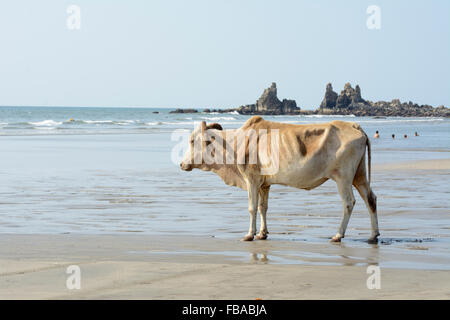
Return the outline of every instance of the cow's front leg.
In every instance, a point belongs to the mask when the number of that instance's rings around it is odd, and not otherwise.
[[[249,183],[247,184],[248,196],[248,209],[250,217],[250,223],[249,230],[247,234],[242,240],[245,241],[252,241],[254,238],[255,233],[256,235],[256,218],[258,203],[258,192],[259,187],[254,183]]]
[[[260,230],[259,234],[255,237],[258,240],[266,240],[269,232],[268,232],[266,220],[266,215],[268,207],[268,201],[270,186],[264,186],[260,188],[259,193],[259,203],[258,210],[260,214],[261,222]]]

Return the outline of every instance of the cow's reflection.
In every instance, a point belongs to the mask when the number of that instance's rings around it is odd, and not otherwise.
[[[353,246],[347,246],[343,243],[337,244],[341,249],[338,255],[341,259],[342,265],[347,266],[363,266],[378,265],[380,259],[379,254],[379,248],[378,244],[370,244],[369,247],[363,250],[358,250],[360,249]]]
[[[259,253],[254,252],[250,253],[250,261],[254,263],[260,262],[265,263],[267,263],[269,260],[266,253]]]

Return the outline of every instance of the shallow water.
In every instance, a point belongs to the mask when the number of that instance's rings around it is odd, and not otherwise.
[[[159,114],[153,114],[154,109],[128,109],[70,108],[57,109],[45,108],[12,110],[0,107],[0,233],[79,233],[100,234],[129,233],[199,235],[239,239],[248,230],[247,196],[245,191],[227,186],[213,173],[200,171],[182,172],[177,164],[170,162],[171,151],[176,142],[170,140],[174,129],[192,129],[194,122],[203,119],[218,122],[229,128],[240,126],[248,117],[233,114],[217,115],[169,115],[166,110],[158,109]],[[372,188],[377,195],[381,235],[380,246],[416,251],[428,256],[450,256],[450,172],[446,170],[373,171]],[[319,188],[309,191],[277,186],[272,187],[269,202],[268,223],[271,240],[307,241],[313,243],[325,243],[336,232],[341,216],[341,204],[334,182],[328,181]],[[347,117],[336,118],[359,122],[370,136],[378,129],[382,137],[373,141],[373,163],[450,158],[450,121],[446,119],[421,119],[399,118],[380,119]],[[345,239],[346,244],[356,247],[365,247],[370,231],[369,213],[355,191],[357,201]],[[329,121],[337,117],[287,117],[265,117],[272,120],[305,123]],[[393,131],[399,136],[406,132],[410,137],[392,140],[390,135]],[[77,123],[64,123],[71,118]],[[421,136],[412,137],[415,130]]]

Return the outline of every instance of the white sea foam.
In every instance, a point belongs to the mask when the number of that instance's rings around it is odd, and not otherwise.
[[[232,117],[201,117],[201,119],[202,119],[210,121],[227,121],[236,120],[236,118]]]
[[[113,122],[114,124],[123,125],[129,125],[135,123],[135,121],[133,120],[123,120],[121,121]]]
[[[33,122],[29,122],[30,125],[41,127],[39,126],[50,127],[57,126],[62,124],[62,122],[58,122],[53,120],[43,120],[45,121]]]
[[[393,123],[422,122],[429,122],[444,121],[444,119],[442,118],[433,118],[413,119],[407,119],[403,118],[395,119],[384,119],[386,118],[380,119],[375,119],[371,118],[373,119],[358,119],[358,122],[363,123]]]
[[[110,124],[114,123],[114,121],[110,120],[82,120],[82,122],[89,124]]]
[[[123,125],[127,125],[138,122],[135,120],[81,120],[82,123],[91,124],[110,124]]]
[[[300,117],[313,118],[341,118],[350,117],[354,117],[356,116],[352,114],[348,115],[327,115],[319,114],[317,115],[300,115]]]
[[[197,121],[179,121],[177,122],[161,122],[161,124],[166,125],[193,125],[200,122],[201,121],[195,122]]]

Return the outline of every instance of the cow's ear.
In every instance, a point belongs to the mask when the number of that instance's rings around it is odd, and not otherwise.
[[[210,129],[223,130],[222,126],[220,124],[216,123],[211,123],[213,124],[210,124],[205,128]]]

